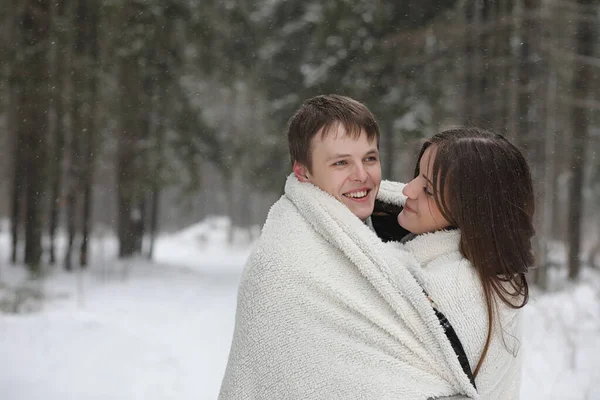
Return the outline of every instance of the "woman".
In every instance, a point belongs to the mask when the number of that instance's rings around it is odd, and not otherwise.
[[[436,134],[423,145],[416,166],[414,179],[404,187],[403,193],[406,197],[404,207],[398,216],[399,225],[411,233],[402,240],[402,248],[415,256],[421,267],[413,271],[436,310],[445,316],[458,336],[470,365],[479,395],[484,399],[514,399],[519,397],[520,377],[520,312],[528,299],[527,268],[533,264],[531,241],[534,231],[532,224],[534,201],[531,176],[527,163],[518,149],[502,136],[474,128],[459,128]]]

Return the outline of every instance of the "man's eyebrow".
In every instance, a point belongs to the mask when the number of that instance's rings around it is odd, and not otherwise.
[[[345,154],[337,153],[338,154],[333,154],[332,156],[327,159],[330,160],[341,158],[351,157],[353,155],[349,154]],[[380,152],[376,149],[373,149],[371,150],[364,154],[366,155],[377,154]]]
[[[348,154],[341,154],[337,153],[339,154],[335,154],[328,158],[328,160],[331,160],[341,158],[349,157],[352,155]]]

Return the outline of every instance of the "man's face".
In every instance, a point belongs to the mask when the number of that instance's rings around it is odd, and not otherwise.
[[[381,169],[376,139],[369,141],[366,132],[362,130],[359,139],[354,139],[346,135],[346,128],[341,124],[337,124],[323,137],[319,132],[312,140],[312,167],[310,172],[303,165],[294,165],[294,171],[299,180],[311,182],[343,203],[359,218],[364,221],[372,214],[381,179]]]

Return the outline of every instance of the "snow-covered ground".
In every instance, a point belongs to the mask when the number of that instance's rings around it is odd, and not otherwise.
[[[176,234],[162,236],[157,242],[155,263],[137,260],[126,263],[113,261],[116,245],[113,238],[96,238],[93,245],[94,263],[87,272],[79,275],[54,271],[43,283],[41,288],[46,299],[41,310],[18,314],[0,313],[0,400],[43,400],[96,399],[127,400],[142,399],[215,400],[227,359],[234,321],[236,290],[241,270],[250,248],[238,234],[235,246],[226,245],[227,220],[217,218],[208,220]],[[587,271],[579,285],[572,285],[552,294],[533,293],[531,302],[526,310],[524,339],[522,349],[524,358],[522,399],[600,399],[600,275]],[[0,268],[0,302],[16,286],[24,286],[22,269],[2,264]],[[8,253],[8,235],[0,232],[0,259],[5,260]],[[36,308],[34,303],[22,308]]]

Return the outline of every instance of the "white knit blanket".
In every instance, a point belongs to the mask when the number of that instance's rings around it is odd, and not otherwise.
[[[244,270],[239,288],[235,330],[228,363],[221,389],[219,400],[282,399],[427,399],[461,394],[477,400],[478,396],[472,387],[421,288],[409,270],[417,268],[415,259],[407,253],[389,251],[373,232],[340,202],[311,184],[299,182],[292,174],[287,180],[284,195],[271,209],[260,239]],[[383,182],[379,198],[397,197],[402,185]]]

